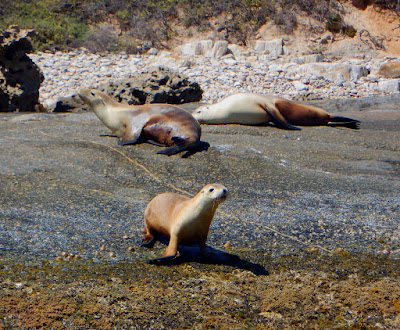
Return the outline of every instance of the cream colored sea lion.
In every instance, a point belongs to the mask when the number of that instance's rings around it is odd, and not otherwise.
[[[155,235],[161,235],[169,238],[169,244],[162,257],[150,260],[149,262],[159,262],[176,257],[178,250],[178,244],[182,243],[187,245],[198,244],[202,253],[204,252],[205,246],[210,225],[216,210],[220,203],[227,199],[228,191],[223,185],[214,183],[204,186],[198,194],[192,198],[175,193],[165,193],[158,195],[150,201],[145,210],[145,223],[144,236],[142,240],[142,246],[149,247],[153,247],[155,240]]]
[[[100,120],[104,124],[119,138],[118,144],[123,145],[147,142],[161,146],[169,146],[157,154],[173,155],[183,151],[188,151],[181,157],[186,157],[198,151],[208,150],[209,144],[200,140],[201,132],[201,127],[191,114],[176,106],[167,104],[126,105],[117,102],[107,95],[97,90],[82,88],[77,93],[90,107]]]
[[[359,121],[354,119],[343,117],[333,116],[324,110],[315,106],[299,104],[279,97],[255,94],[251,93],[240,93],[227,97],[218,103],[211,105],[202,106],[195,111],[193,115],[201,124],[232,124],[259,125],[271,122],[278,127],[293,130],[300,129],[292,125],[313,126],[327,125],[330,126],[341,126],[355,129],[359,129]]]

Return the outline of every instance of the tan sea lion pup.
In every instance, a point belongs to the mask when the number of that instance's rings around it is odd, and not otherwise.
[[[143,142],[148,142],[157,145],[170,147],[158,152],[160,154],[173,155],[183,151],[188,151],[181,157],[186,157],[198,151],[208,150],[209,144],[200,140],[201,132],[201,127],[191,114],[176,106],[167,104],[126,105],[117,102],[107,95],[97,90],[82,88],[77,93],[90,107],[100,120],[104,124],[119,138],[118,145],[133,144]]]
[[[204,186],[197,195],[192,198],[175,193],[163,193],[157,196],[150,201],[145,210],[145,227],[141,245],[147,247],[153,247],[155,240],[155,235],[159,234],[169,238],[169,244],[162,257],[150,260],[151,263],[160,262],[173,258],[177,255],[178,249],[178,244],[182,243],[187,245],[198,244],[202,253],[204,252],[205,246],[210,225],[216,210],[221,202],[227,198],[228,192],[223,185],[214,183]]]
[[[315,106],[299,104],[279,97],[248,93],[239,93],[227,97],[216,104],[203,106],[196,110],[192,115],[202,124],[232,124],[259,125],[271,122],[278,127],[293,130],[300,130],[294,125],[313,126],[327,125],[330,126],[341,126],[355,129],[359,129],[359,121],[354,119],[343,117],[333,116],[324,110]]]

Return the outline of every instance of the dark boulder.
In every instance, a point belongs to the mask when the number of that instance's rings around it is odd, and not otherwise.
[[[21,111],[34,111],[38,108],[39,100],[39,88],[44,79],[44,75],[38,66],[31,60],[27,54],[32,51],[31,37],[35,32],[32,30],[20,30],[17,26],[13,26],[4,31],[0,31],[0,112]]]
[[[175,72],[167,67],[159,66],[150,69],[146,72],[130,78],[113,81],[100,86],[100,90],[115,98],[119,102],[125,101],[130,104],[160,103],[179,104],[201,101],[203,91],[197,82],[190,82],[187,78],[180,74]]]

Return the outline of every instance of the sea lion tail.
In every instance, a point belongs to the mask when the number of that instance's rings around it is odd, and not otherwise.
[[[176,144],[170,147],[164,149],[158,152],[157,154],[164,154],[169,156],[177,154],[183,151],[187,151],[183,156],[182,154],[182,158],[186,158],[193,154],[197,152],[209,150],[207,149],[210,147],[209,143],[202,141],[195,141],[191,143],[190,142],[188,143],[187,139],[182,138],[178,137],[172,137],[172,139]]]
[[[327,123],[328,126],[337,127],[345,127],[353,129],[359,129],[360,127],[360,121],[350,118],[338,116],[334,116],[332,117],[331,117],[328,124]]]

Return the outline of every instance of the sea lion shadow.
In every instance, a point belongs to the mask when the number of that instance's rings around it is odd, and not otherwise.
[[[165,259],[161,258],[148,260],[149,263],[159,265],[178,265],[190,262],[212,265],[212,264],[219,265],[224,265],[249,271],[256,275],[269,275],[269,271],[261,265],[245,260],[234,254],[229,253],[225,251],[219,250],[209,246],[206,246],[203,254],[201,253],[199,248],[195,246],[179,246],[179,255],[175,257]]]

